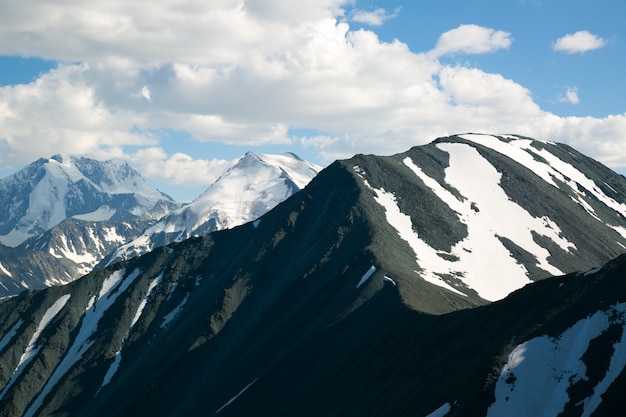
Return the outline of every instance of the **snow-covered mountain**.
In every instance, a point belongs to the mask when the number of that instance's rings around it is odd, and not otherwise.
[[[180,206],[169,197],[147,184],[140,174],[122,160],[97,161],[89,158],[66,155],[56,155],[49,159],[40,159],[15,174],[0,180],[0,243],[8,247],[0,252],[0,296],[10,295],[26,289],[66,283],[87,273],[105,256],[109,254],[120,245],[133,239],[162,216]]]
[[[171,212],[137,238],[121,246],[104,261],[107,265],[142,254],[171,242],[179,242],[193,236],[205,235],[214,231],[230,228],[255,220],[296,192],[303,188],[322,168],[291,153],[285,153],[276,155],[247,152],[238,162],[219,178],[201,195],[189,204]]]
[[[183,416],[194,415],[243,416],[474,416],[507,417],[511,415],[610,416],[623,412],[626,383],[626,245],[625,230],[626,179],[568,146],[516,136],[463,135],[444,138],[393,156],[360,155],[331,164],[300,190],[255,221],[169,245],[91,273],[67,285],[26,292],[0,303],[0,416]]]
[[[40,159],[14,174],[0,180],[0,243],[7,246],[16,247],[30,237],[36,236],[50,229],[68,218],[90,221],[141,219],[157,219],[178,206],[171,198],[147,184],[140,174],[122,160],[97,161],[89,158],[67,155],[56,155],[48,159]]]
[[[603,262],[626,251],[626,179],[567,146],[513,135],[501,136],[467,134],[437,140],[428,146],[414,148],[408,152],[388,158],[384,164],[366,157],[355,157],[350,167],[384,213],[384,221],[394,229],[405,247],[413,256],[418,274],[428,282],[466,296],[477,296],[490,301],[501,299],[512,291],[538,279],[582,269],[591,264]],[[507,279],[501,279],[505,270]]]

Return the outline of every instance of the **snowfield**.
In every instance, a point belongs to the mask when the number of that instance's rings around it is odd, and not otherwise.
[[[520,344],[511,352],[496,384],[495,393],[496,400],[488,410],[487,417],[504,417],[514,415],[537,416],[557,416],[562,412],[569,400],[567,389],[575,383],[588,380],[583,356],[587,351],[592,340],[602,335],[610,326],[616,324],[622,327],[621,339],[613,344],[613,354],[603,379],[594,387],[592,395],[579,402],[583,407],[582,416],[590,416],[601,402],[601,396],[626,366],[626,302],[613,306],[605,311],[600,311],[580,321],[557,337],[541,336]]]

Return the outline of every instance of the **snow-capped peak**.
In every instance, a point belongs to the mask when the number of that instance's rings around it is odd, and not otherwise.
[[[113,215],[116,200],[119,208],[135,216],[142,216],[153,210],[159,201],[166,201],[170,204],[176,205],[171,199],[146,183],[139,173],[121,159],[98,161],[89,158],[64,154],[57,154],[48,159],[40,159],[15,174],[0,180],[0,243],[11,246],[17,246],[28,238],[48,230],[68,217],[89,215],[89,213],[101,211],[106,205],[108,214]]]
[[[120,248],[108,262],[125,259],[141,254],[172,241],[180,241],[193,236],[233,227],[257,219],[306,185],[322,168],[301,159],[292,153],[274,154],[258,154],[247,152],[202,194],[189,204],[170,213],[136,239]]]

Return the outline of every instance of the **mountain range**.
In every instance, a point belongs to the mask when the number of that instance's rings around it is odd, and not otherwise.
[[[122,160],[98,161],[89,158],[66,155],[56,155],[49,159],[40,159],[17,173],[0,181],[0,240],[6,247],[0,246],[0,295],[11,295],[29,288],[39,288],[66,283],[86,274],[100,263],[106,263],[136,255],[167,243],[237,225],[255,219],[304,186],[321,168],[292,154],[274,155],[258,155],[248,153],[192,203],[182,206],[146,183],[139,173]]]
[[[185,416],[189,415],[354,416],[374,415],[397,416],[610,416],[624,410],[626,347],[626,178],[565,145],[513,135],[466,134],[447,137],[393,156],[360,155],[332,163],[298,191],[254,221],[158,247],[142,255],[106,266],[66,285],[22,292],[0,303],[0,416]]]
[[[136,238],[120,247],[103,261],[103,265],[107,265],[146,253],[155,248],[171,242],[179,242],[193,236],[205,235],[214,231],[226,229],[255,220],[294,193],[305,187],[312,178],[320,171],[321,167],[303,160],[291,153],[277,155],[263,154],[257,155],[249,151],[219,178],[202,194],[189,204],[171,212]]]

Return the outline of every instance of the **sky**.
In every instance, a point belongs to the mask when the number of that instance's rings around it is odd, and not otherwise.
[[[364,0],[137,0],[21,0],[0,0],[0,177],[5,177],[39,158],[61,153],[83,155],[98,159],[124,158],[154,185],[180,202],[193,200],[246,151],[265,153],[291,152],[322,166],[358,153],[385,155],[397,153],[446,135],[469,132],[521,134],[542,140],[566,143],[624,175],[626,171],[626,85],[623,74],[626,63],[626,2],[615,0],[442,0],[435,2]]]

